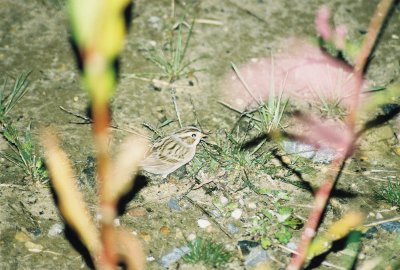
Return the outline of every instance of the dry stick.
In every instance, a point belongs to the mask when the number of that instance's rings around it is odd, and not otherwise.
[[[394,221],[396,221],[400,220],[400,216],[396,216],[398,217],[394,217],[389,219],[378,221],[371,223],[363,225],[366,227],[372,227],[382,224]]]
[[[254,102],[255,100],[260,107],[262,104],[262,102],[254,96],[253,92],[252,91],[241,75],[237,67],[236,66],[233,62],[231,62],[231,66],[234,71],[236,75],[237,76],[244,87],[245,89],[254,100]]]
[[[315,195],[314,206],[310,214],[304,230],[297,250],[297,254],[294,254],[287,270],[300,270],[305,261],[309,245],[314,237],[322,215],[329,200],[331,192],[337,181],[341,173],[340,171],[344,166],[349,154],[357,139],[356,135],[352,142],[347,147],[345,154],[335,159],[331,165],[332,171],[338,171],[337,176],[330,174]],[[377,35],[380,29],[392,3],[392,0],[381,0],[372,19],[366,36],[359,54],[356,60],[354,71],[356,79],[355,96],[347,121],[348,128],[355,134],[354,127],[359,102],[358,98],[361,92],[362,81],[362,77],[367,61],[377,37]]]
[[[344,270],[347,269],[333,264],[326,261],[323,261],[322,264],[323,265],[336,269],[340,270]],[[296,251],[289,248],[283,245],[279,244],[275,245],[284,251],[294,254],[298,253]]]
[[[171,88],[172,101],[173,101],[174,106],[175,110],[178,120],[180,127],[181,129],[182,127],[182,126],[179,110],[176,99],[176,92],[175,88]]]
[[[60,109],[65,112],[76,117],[81,119],[85,121],[86,122],[76,123],[78,122],[73,122],[71,123],[78,124],[93,124],[93,119],[92,119],[89,117],[71,111],[61,106],[59,106]],[[144,138],[149,139],[149,137],[139,133],[139,132],[134,131],[123,128],[122,128],[118,125],[111,124],[108,126],[114,129],[127,132],[133,134],[137,135]]]
[[[196,120],[196,123],[201,130],[204,131],[202,126],[199,120],[199,119],[194,103],[190,94],[190,102],[192,106],[192,111]]]

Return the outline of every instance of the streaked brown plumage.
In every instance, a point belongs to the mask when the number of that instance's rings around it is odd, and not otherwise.
[[[143,170],[151,173],[160,175],[164,178],[171,173],[192,160],[196,151],[196,147],[202,138],[206,136],[205,134],[201,132],[198,128],[189,126],[181,129],[153,143],[146,157],[141,163]]]

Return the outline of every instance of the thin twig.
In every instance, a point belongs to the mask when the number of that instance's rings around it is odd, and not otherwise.
[[[296,252],[296,251],[285,246],[280,244],[275,245],[284,251],[288,252],[292,254],[298,254],[298,252]],[[322,264],[323,265],[334,268],[340,270],[346,270],[346,268],[338,266],[326,261],[323,261]]]
[[[81,114],[76,113],[66,109],[64,107],[60,106],[59,107],[60,109],[65,112],[76,117],[81,119],[85,121],[84,123],[79,123],[82,124],[89,124],[93,123],[93,120],[89,117],[85,116]]]
[[[257,103],[260,107],[262,104],[262,102],[255,97],[252,91],[244,79],[241,75],[239,71],[233,62],[231,62],[231,66],[242,84],[245,88],[246,90],[249,94]]]
[[[203,182],[197,185],[192,188],[194,190],[201,188],[201,187],[214,181],[214,179],[210,179],[208,180]]]
[[[61,106],[59,106],[60,109],[65,112],[76,117],[81,119],[85,121],[86,122],[78,123],[74,123],[77,124],[92,124],[93,122],[93,120],[91,118],[81,114],[73,112]],[[118,130],[123,131],[140,136],[148,139],[148,136],[146,136],[138,132],[126,129],[114,124],[110,124],[109,127]]]
[[[154,133],[158,135],[156,136],[163,137],[164,135],[160,133],[158,129],[156,128],[151,124],[147,122],[143,122],[143,124],[142,125],[147,128]]]
[[[200,130],[204,131],[203,130],[201,123],[200,123],[198,115],[195,107],[191,96],[190,97],[190,102],[192,106],[192,111],[195,117],[196,121],[196,123],[200,129]]]
[[[220,26],[224,25],[224,23],[220,21],[216,20],[206,19],[195,19],[195,23],[198,24],[204,24],[215,25]]]
[[[261,119],[252,115],[251,114],[259,110],[257,109],[259,108],[249,111],[241,111],[226,103],[222,101],[216,101],[225,107],[235,112],[241,114],[239,115],[244,116],[249,118],[258,122],[261,122]]]
[[[181,128],[182,128],[182,124],[180,116],[179,110],[176,99],[176,92],[175,88],[171,88],[171,93],[172,99],[174,106],[175,110],[178,120],[180,127]]]
[[[396,221],[400,220],[400,216],[396,217],[394,217],[389,219],[378,221],[363,225],[366,227],[372,227],[382,224],[394,221]]]

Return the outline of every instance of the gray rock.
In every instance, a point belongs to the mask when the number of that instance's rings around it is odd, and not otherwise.
[[[297,246],[296,243],[292,242],[288,242],[290,243],[287,243],[286,247],[293,250],[297,250]]]
[[[227,224],[227,230],[230,232],[228,233],[234,234],[239,233],[239,228],[233,224],[232,223],[228,223],[230,224]]]
[[[171,209],[178,211],[179,211],[181,210],[181,206],[180,208],[179,203],[177,199],[176,198],[172,198],[167,202],[167,206]]]
[[[175,248],[171,251],[165,255],[161,258],[161,264],[164,266],[162,267],[168,268],[172,264],[178,261],[181,257],[190,252],[190,248],[187,246],[181,246],[183,247]]]
[[[317,163],[329,163],[334,160],[336,152],[333,150],[329,148],[319,148],[315,153],[315,155],[312,160]]]
[[[64,225],[59,223],[55,223],[57,224],[52,225],[49,230],[48,232],[48,236],[51,237],[59,235],[64,231]]]
[[[300,156],[311,160],[316,163],[328,163],[332,161],[335,157],[335,151],[332,149],[328,148],[324,148],[316,149],[314,146],[307,144],[295,141],[286,140],[282,142],[282,148],[289,154],[296,154]]]
[[[246,255],[245,265],[248,267],[255,267],[258,263],[263,262],[265,262],[269,260],[269,258],[268,254],[265,250],[260,247],[256,247],[256,248],[251,249],[250,253],[247,257]]]
[[[392,222],[388,222],[380,224],[379,226],[383,229],[390,233],[400,233],[400,222],[398,221],[390,221]]]

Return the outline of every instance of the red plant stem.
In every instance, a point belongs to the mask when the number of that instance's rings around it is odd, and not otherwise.
[[[110,123],[110,116],[107,103],[97,101],[96,98],[93,98],[93,132],[97,153],[97,177],[99,186],[99,190],[101,214],[101,240],[103,249],[99,259],[99,265],[101,265],[101,269],[115,269],[118,261],[115,242],[113,222],[116,215],[116,206],[107,200],[106,194],[107,194],[106,188],[111,167],[111,159],[107,151],[109,138],[108,127]]]
[[[327,178],[318,190],[315,196],[314,205],[312,211],[309,216],[298,247],[296,252],[292,258],[291,264],[287,267],[287,270],[297,270],[301,268],[305,261],[309,245],[314,237],[322,215],[325,209],[329,199],[331,193],[338,177],[338,173],[334,174],[332,172]],[[344,163],[347,158],[340,157],[331,162],[331,170],[334,172],[340,172],[341,169]]]
[[[394,0],[381,0],[378,5],[369,26],[366,37],[364,38],[362,46],[357,56],[354,68],[354,74],[356,81],[356,83],[353,102],[352,106],[350,107],[349,114],[347,118],[347,124],[350,130],[354,130],[355,122],[357,115],[359,102],[360,100],[358,97],[360,96],[362,88],[362,78],[365,70],[369,55],[370,55],[380,30]]]
[[[393,0],[381,0],[372,19],[361,49],[357,57],[353,73],[355,77],[356,83],[354,91],[355,93],[352,106],[350,108],[349,114],[346,119],[347,125],[354,135],[353,141],[348,145],[346,154],[334,160],[331,164],[331,171],[338,173],[334,174],[330,174],[315,194],[314,206],[310,214],[306,224],[296,253],[292,257],[290,264],[288,265],[287,270],[299,270],[304,264],[310,244],[315,235],[323,213],[330,198],[331,193],[338,179],[343,166],[354,146],[357,139],[355,129],[355,122],[357,114],[360,96],[362,88],[362,79],[365,69],[367,61],[383,23],[392,4]]]

